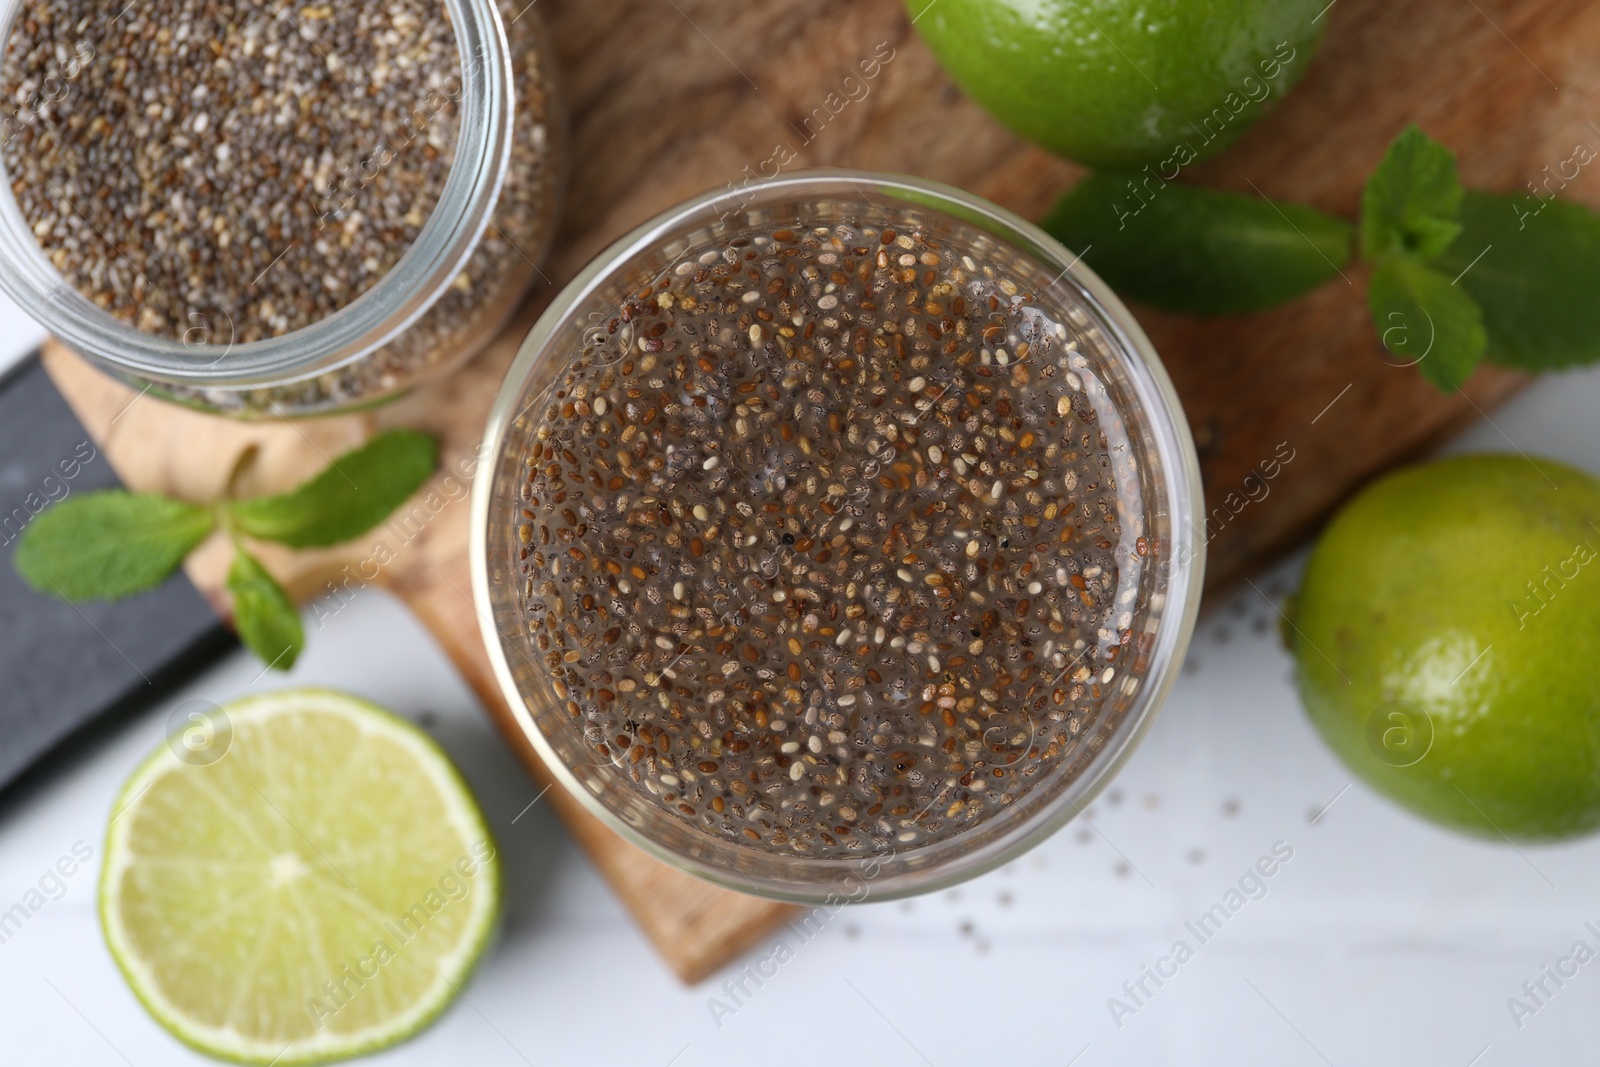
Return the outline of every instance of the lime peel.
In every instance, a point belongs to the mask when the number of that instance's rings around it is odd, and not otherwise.
[[[1292,640],[1301,697],[1312,724],[1336,755],[1368,784],[1418,815],[1459,831],[1497,841],[1554,841],[1600,830],[1600,692],[1591,667],[1600,656],[1600,481],[1565,464],[1514,454],[1458,456],[1388,474],[1359,493],[1329,525],[1308,562],[1298,599]]]

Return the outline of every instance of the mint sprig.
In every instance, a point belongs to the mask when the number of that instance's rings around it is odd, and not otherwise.
[[[1465,290],[1453,285],[1450,277],[1409,256],[1395,256],[1376,266],[1369,284],[1369,305],[1384,345],[1390,352],[1416,366],[1425,378],[1445,392],[1459,388],[1475,367],[1488,345],[1482,312]]]
[[[1394,140],[1364,187],[1358,241],[1361,258],[1371,267],[1368,300],[1378,338],[1393,355],[1445,392],[1459,388],[1483,359],[1530,372],[1600,361],[1600,215],[1580,205],[1551,198],[1499,195],[1462,188],[1454,154],[1412,125]],[[1161,182],[1151,176],[1092,175],[1066,195],[1044,225],[1124,295],[1162,309],[1200,315],[1224,315],[1264,309],[1300,295],[1342,273],[1350,258],[1350,226],[1309,207]]]
[[[379,524],[413,493],[436,467],[438,446],[432,437],[414,430],[393,430],[340,457],[332,465],[291,492],[244,501],[231,507],[235,527],[251,536],[295,547],[327,546],[348,540]]]
[[[117,600],[156,587],[211,533],[217,521],[213,510],[154,494],[134,494],[119,489],[72,496],[40,514],[23,532],[12,561],[19,574],[35,590],[67,600]]]
[[[1367,299],[1384,348],[1417,367],[1424,377],[1444,392],[1459,389],[1487,351],[1488,339],[1482,310],[1467,290],[1458,285],[1459,277],[1443,273],[1429,264],[1458,240],[1464,229],[1459,217],[1464,196],[1454,154],[1412,125],[1393,142],[1363,190],[1361,227],[1363,255],[1374,265]]]
[[[1600,216],[1585,206],[1561,200],[1468,191],[1461,207],[1462,233],[1434,265],[1454,277],[1481,307],[1489,339],[1487,357],[1495,363],[1526,371],[1541,371],[1600,361]]]
[[[1458,218],[1463,195],[1454,154],[1412,124],[1391,145],[1363,190],[1361,230],[1362,255],[1375,264],[1395,255],[1428,259],[1446,250],[1463,230]]]
[[[43,593],[70,601],[121,599],[160,586],[219,525],[232,537],[236,554],[225,585],[233,600],[235,627],[246,646],[275,669],[288,670],[304,645],[304,633],[293,601],[240,540],[246,537],[300,547],[328,545],[348,540],[377,526],[429,478],[437,461],[437,444],[431,437],[408,429],[382,432],[368,443],[331,461],[329,467],[289,493],[243,500],[228,498],[201,505],[154,494],[107,490],[72,497],[46,510],[25,530],[13,556],[13,566],[28,585]]]
[[[238,548],[225,585],[233,600],[235,628],[242,642],[271,668],[287,671],[292,667],[304,645],[304,630],[295,606],[283,588],[257,560],[242,548]]]
[[[1152,184],[1140,176],[1099,172],[1088,177],[1063,198],[1043,226],[1074,250],[1111,286],[1128,297],[1176,311],[1199,314],[1238,314],[1270,307],[1312,290],[1337,276],[1352,257],[1352,226],[1313,208],[1190,186]]]

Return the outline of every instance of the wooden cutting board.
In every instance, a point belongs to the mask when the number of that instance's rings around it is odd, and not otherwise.
[[[216,495],[238,453],[252,443],[262,450],[247,492],[282,490],[384,425],[418,425],[440,436],[445,470],[420,500],[429,517],[413,537],[386,527],[337,549],[301,554],[265,552],[269,565],[304,600],[377,581],[402,597],[437,636],[536,775],[541,773],[493,682],[468,591],[468,510],[461,493],[491,400],[522,337],[556,288],[616,236],[692,193],[744,179],[794,152],[790,166],[845,165],[914,173],[967,188],[1035,218],[1082,172],[1018,142],[966,100],[943,75],[892,0],[769,0],[759,5],[710,0],[547,0],[538,7],[554,35],[572,120],[570,191],[548,275],[510,329],[471,365],[449,379],[374,413],[283,425],[238,424],[140,398],[57,347],[46,353],[52,375],[129,486],[206,500]],[[1412,120],[1457,149],[1469,184],[1503,190],[1519,188],[1600,135],[1586,120],[1599,99],[1600,6],[1580,0],[1335,0],[1323,46],[1302,86],[1234,148],[1189,176],[1215,186],[1305,201],[1353,218],[1363,180],[1396,132]],[[1456,397],[1439,396],[1412,371],[1386,365],[1364,307],[1364,278],[1352,267],[1348,277],[1289,307],[1253,317],[1203,321],[1138,311],[1178,387],[1195,431],[1212,515],[1209,585],[1225,586],[1305,539],[1341,499],[1374,473],[1430,447],[1519,387],[1515,376],[1485,369]],[[557,789],[547,797],[674,969],[688,982],[702,978],[763,937],[794,909],[711,887],[665,867],[614,836]],[[221,609],[226,549],[214,543],[192,558],[190,575]],[[861,81],[857,64],[875,55],[883,62],[875,78]],[[1280,466],[1270,482],[1245,481],[1271,459]],[[370,561],[381,543],[397,557],[375,573]],[[1587,175],[1565,194],[1597,201]]]

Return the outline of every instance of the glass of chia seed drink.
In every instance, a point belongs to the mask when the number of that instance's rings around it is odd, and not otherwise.
[[[143,0],[129,5],[83,0],[10,0],[0,68],[0,159],[7,190],[0,198],[0,286],[56,336],[104,369],[167,399],[241,416],[289,416],[347,409],[385,400],[470,358],[502,328],[537,276],[554,220],[562,166],[552,62],[538,17],[513,0],[381,0],[368,4],[285,6],[242,0]]]
[[[974,196],[916,178],[820,170],[695,199],[647,223],[608,249],[563,291],[525,340],[492,414],[474,506],[473,569],[486,640],[507,701],[554,776],[615,830],[671,863],[733,889],[804,902],[901,896],[951,884],[1011,859],[1077,815],[1129,755],[1171,686],[1193,627],[1203,566],[1198,468],[1180,406],[1151,346],[1127,310],[1080,261],[1036,227]]]

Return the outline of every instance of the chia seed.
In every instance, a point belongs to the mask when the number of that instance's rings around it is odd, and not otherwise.
[[[15,18],[0,67],[0,90],[18,109],[0,149],[12,195],[41,248],[67,282],[104,311],[142,332],[184,341],[225,364],[228,347],[298,331],[345,307],[380,280],[415,242],[442,192],[457,152],[462,63],[455,33],[440,0],[291,7],[231,0],[140,0],[124,9],[84,0],[29,0]],[[537,22],[509,2],[500,5],[512,50],[515,93],[512,164],[485,235],[455,281],[409,331],[351,364],[287,386],[256,391],[177,389],[170,392],[212,407],[308,411],[378,398],[470,353],[502,325],[529,282],[552,222],[553,176],[548,160],[548,67]]]
[[[673,815],[737,845],[811,858],[915,848],[974,829],[1087,758],[1143,676],[1150,550],[1140,469],[1097,358],[1062,314],[1034,295],[1052,280],[966,227],[807,220],[811,225],[759,226],[691,248],[608,315],[592,316],[566,366],[537,407],[515,524],[524,579],[526,640],[593,761]]]

